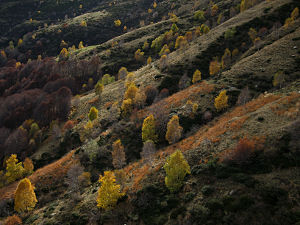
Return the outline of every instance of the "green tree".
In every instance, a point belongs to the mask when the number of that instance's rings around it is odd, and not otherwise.
[[[95,107],[91,107],[91,108],[88,115],[89,120],[92,121],[98,118],[98,111]]]
[[[18,185],[15,194],[14,205],[14,209],[18,212],[20,213],[26,211],[31,211],[35,206],[37,202],[36,196],[34,190],[34,186],[33,186],[28,178],[25,178],[21,180]]]
[[[183,184],[184,177],[188,174],[190,174],[190,167],[188,163],[185,159],[183,155],[180,150],[178,150],[172,154],[166,161],[164,168],[166,172],[165,183],[167,187],[171,192],[175,192],[179,190]]]
[[[100,176],[99,181],[101,184],[101,186],[98,191],[97,202],[97,207],[102,208],[106,210],[109,210],[115,207],[119,198],[125,195],[125,193],[120,192],[120,185],[116,184],[116,178],[113,172],[111,171],[104,171],[104,176]]]
[[[144,119],[142,129],[142,138],[143,142],[146,142],[148,140],[152,140],[154,142],[158,141],[157,140],[157,135],[155,133],[155,119],[153,115],[152,114],[150,115]]]

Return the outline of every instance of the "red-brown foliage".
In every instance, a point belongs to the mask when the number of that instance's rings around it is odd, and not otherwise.
[[[69,120],[64,124],[63,129],[64,131],[71,130],[74,126],[74,121],[70,120]]]
[[[4,220],[4,225],[22,225],[22,221],[20,217],[16,215],[11,216],[7,217],[5,221]]]

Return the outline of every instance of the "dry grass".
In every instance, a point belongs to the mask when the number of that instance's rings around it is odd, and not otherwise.
[[[63,157],[55,162],[48,165],[35,171],[32,175],[28,177],[34,186],[47,186],[57,181],[61,181],[61,179],[65,176],[67,172],[70,167],[75,161],[73,158],[74,151],[71,151]],[[15,182],[7,186],[0,189],[0,200],[13,198],[14,196],[15,191],[18,184],[18,181]]]

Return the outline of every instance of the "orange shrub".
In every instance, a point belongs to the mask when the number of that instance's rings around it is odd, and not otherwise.
[[[22,223],[22,221],[20,217],[16,215],[11,216],[7,217],[4,223],[4,225],[21,225]]]

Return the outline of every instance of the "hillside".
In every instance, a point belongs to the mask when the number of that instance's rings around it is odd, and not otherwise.
[[[104,1],[31,0],[21,1],[0,2],[0,166],[0,225],[21,224],[49,225],[122,224],[142,225],[255,224],[289,225],[300,224],[299,186],[300,182],[300,33],[299,0],[239,1],[220,0],[216,1],[199,0],[191,1],[181,0],[167,1],[130,0]],[[34,187],[31,191],[20,195],[23,200],[17,200],[24,179]],[[20,211],[18,205],[24,205]]]

